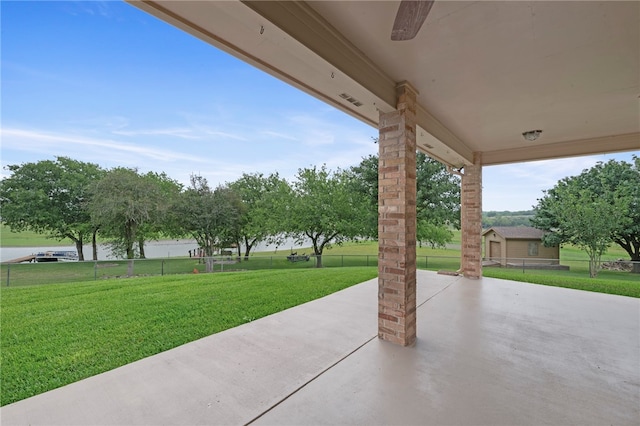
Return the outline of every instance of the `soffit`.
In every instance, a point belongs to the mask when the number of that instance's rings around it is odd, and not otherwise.
[[[478,2],[436,1],[424,25],[414,40],[394,43],[389,36],[399,1],[227,2],[179,1],[168,2],[133,1],[135,5],[347,112],[376,127],[378,111],[388,112],[395,107],[395,84],[408,80],[418,91],[418,145],[424,150],[447,163],[457,166],[473,161],[474,153],[481,153],[483,164],[492,164],[598,153],[640,149],[640,2]],[[524,142],[522,131],[543,129],[542,136],[535,142]]]

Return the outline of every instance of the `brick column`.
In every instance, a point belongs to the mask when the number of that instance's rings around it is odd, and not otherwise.
[[[379,126],[379,210],[378,229],[379,251],[378,261],[379,285],[378,334],[379,338],[405,346],[413,344],[416,338],[416,93],[415,89],[407,83],[402,83],[397,86],[398,103],[396,112],[380,113]]]
[[[481,157],[480,153],[474,153],[474,165],[465,165],[461,185],[461,268],[464,276],[468,278],[479,279],[482,275],[482,168]]]

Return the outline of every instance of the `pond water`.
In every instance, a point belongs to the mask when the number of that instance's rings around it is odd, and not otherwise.
[[[149,242],[145,244],[145,253],[147,258],[157,258],[178,257],[189,256],[189,250],[195,251],[198,246],[195,240],[183,239],[181,240],[166,240]],[[53,246],[31,247],[4,247],[0,249],[0,262],[2,262],[46,251],[59,251],[76,250],[75,246]],[[287,251],[299,247],[292,240],[288,240],[279,246],[262,243],[251,251],[268,251],[272,252],[277,249],[279,251]],[[117,258],[111,256],[107,246],[98,245],[98,260],[112,260]],[[84,256],[86,260],[91,260],[92,256],[92,245],[83,245]]]

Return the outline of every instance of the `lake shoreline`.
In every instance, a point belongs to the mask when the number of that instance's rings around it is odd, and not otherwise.
[[[186,257],[195,256],[198,245],[194,239],[168,239],[164,240],[150,241],[145,244],[145,254],[148,259],[159,258]],[[50,251],[69,250],[76,251],[75,244],[69,243],[70,244],[54,245],[56,244],[21,246],[0,246],[0,262],[5,262],[26,256],[33,255],[39,252]],[[280,250],[288,250],[301,247],[295,244],[290,239],[278,246],[261,243],[252,249],[252,253],[259,252],[276,252]],[[122,260],[122,258],[112,256],[109,249],[105,243],[98,243],[98,261],[111,260]],[[92,260],[92,244],[84,244],[83,249],[85,260]]]

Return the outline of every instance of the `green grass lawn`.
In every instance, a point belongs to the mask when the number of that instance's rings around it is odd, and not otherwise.
[[[483,276],[530,283],[561,287],[633,297],[640,298],[640,276],[626,272],[600,271],[597,278],[589,278],[588,266],[586,269],[563,271],[539,270],[528,270],[524,273],[520,270],[516,269],[496,268],[492,267],[490,268],[483,268]]]
[[[564,244],[561,247],[560,254],[561,260],[565,260],[569,261],[576,260],[589,260],[589,258],[585,251],[582,250],[575,246]],[[609,260],[622,259],[629,260],[629,254],[616,244],[611,244],[602,258],[604,260]]]
[[[4,287],[9,286],[21,286],[122,278],[127,276],[129,261],[125,260],[106,261],[64,262],[8,264],[0,265],[0,285]],[[213,272],[222,272],[273,269],[313,269],[316,265],[316,259],[312,257],[307,261],[293,263],[287,260],[288,250],[280,250],[276,252],[263,252],[252,255],[249,260],[232,263],[215,263]],[[339,267],[377,266],[378,254],[377,242],[349,243],[326,250],[322,260],[323,266],[328,268]],[[194,258],[182,257],[160,259],[137,259],[133,261],[133,275],[140,276],[179,274],[191,274],[196,270],[201,273],[206,271],[205,265]],[[460,252],[455,250],[419,248],[417,261],[420,268],[436,270],[441,269],[458,269]],[[308,248],[298,248],[296,252],[309,254],[313,251]]]
[[[0,353],[2,390],[0,404],[5,405],[117,367],[180,345],[306,302],[376,277],[378,271],[374,267],[298,270],[280,270],[226,274],[184,275],[51,285],[0,289],[1,326]]]
[[[7,264],[0,265],[0,286],[5,287],[28,286],[47,284],[80,282],[93,280],[98,281],[108,279],[128,279],[128,266],[131,261],[123,260],[106,261],[64,262]],[[133,260],[133,276],[158,276],[165,275],[202,273],[206,272],[206,265],[195,258],[181,257],[165,259],[139,259]],[[287,261],[286,254],[282,253],[276,256],[262,255],[252,256],[248,261],[216,262],[213,266],[213,272],[233,272],[257,270],[282,269],[290,270],[315,269],[316,261],[313,257],[309,261],[295,262]],[[332,256],[323,256],[323,265],[328,268],[335,267],[377,266],[377,255],[334,255]]]
[[[313,258],[308,262],[289,262],[286,258],[288,251],[279,251],[278,256],[259,252],[248,261],[215,265],[215,274],[203,274],[206,265],[190,258],[135,260],[134,273],[139,277],[125,278],[129,261],[80,262],[4,265],[0,267],[1,284],[0,297],[0,354],[2,391],[0,401],[2,405],[73,382],[202,337],[322,296],[377,276],[377,242],[346,243],[328,250],[323,257],[324,269],[317,269]],[[576,248],[562,248],[561,259],[571,264],[571,271],[552,271],[484,268],[484,276],[636,297],[640,297],[640,277],[634,273],[601,271],[597,279],[589,278],[585,255]],[[419,248],[417,260],[419,269],[455,270],[459,268],[460,250]],[[624,257],[614,252],[609,258]],[[236,273],[218,273],[222,271],[243,271]],[[6,286],[8,276],[12,285]]]
[[[115,260],[111,261],[58,262],[36,263],[28,263],[0,265],[0,283],[4,286],[22,286],[61,283],[67,283],[127,277],[129,260]],[[205,265],[194,259],[186,258],[172,258],[168,259],[138,259],[133,261],[133,276],[154,276],[193,273],[194,269],[200,272],[205,272]]]
[[[0,224],[0,246],[7,247],[69,246],[73,244],[69,239],[60,241],[47,238],[39,234],[28,231],[18,233],[12,232],[5,224]],[[378,246],[377,241],[364,241],[362,242],[348,242],[341,245],[335,245],[324,251],[327,256],[346,255],[362,256],[360,255],[378,256]],[[460,256],[460,249],[432,249],[425,246],[416,248],[418,257],[431,256]],[[569,245],[563,245],[561,249],[561,259],[569,261],[574,260],[589,260],[585,252],[577,248]],[[602,259],[608,260],[619,259],[619,258],[628,259],[628,254],[617,245],[612,244]],[[261,256],[286,256],[290,251],[282,248],[276,251],[269,251],[251,254]],[[453,244],[460,244],[461,235],[459,230],[454,230]],[[307,255],[312,253],[311,247],[304,247],[295,249],[300,255],[305,251]]]
[[[323,254],[328,256],[349,255],[369,255],[378,256],[378,241],[362,241],[360,242],[346,242],[340,245],[332,245],[329,249],[325,249]],[[422,247],[417,247],[416,251],[418,257],[423,256],[446,256],[450,257],[455,256],[460,256],[460,249],[434,249],[424,246]],[[309,247],[295,248],[294,250],[301,254],[304,252],[308,254],[312,253],[314,251]],[[272,255],[274,252],[257,253],[263,255]],[[283,250],[279,250],[277,254],[285,254]]]
[[[8,286],[21,286],[109,279],[127,277],[129,260],[112,261],[62,262],[57,263],[0,265],[0,285],[4,287]],[[568,280],[567,286],[574,288],[582,281],[589,280],[588,267],[588,258],[585,253],[574,247],[562,247],[561,252],[561,263],[570,266],[570,271],[513,270],[494,272],[497,268],[484,268],[486,276],[501,277],[523,281],[540,282],[536,275],[548,276],[552,275],[561,280]],[[343,267],[377,266],[378,254],[378,245],[374,240],[356,243],[348,243],[325,250],[323,257],[323,266],[328,268]],[[255,253],[248,261],[216,263],[213,268],[214,272],[224,272],[275,269],[295,270],[300,269],[315,269],[316,261],[313,257],[307,262],[289,262],[286,257],[290,250],[280,250],[276,252]],[[206,271],[205,265],[194,258],[177,257],[165,259],[136,259],[133,263],[133,276],[143,276],[201,273]],[[457,270],[460,266],[460,249],[434,249],[423,247],[417,249],[417,267],[421,269],[438,270]],[[636,274],[613,272],[602,270],[599,277],[624,281],[640,282],[640,277]],[[603,259],[611,259],[626,258],[622,249],[612,247]],[[297,253],[311,254],[311,248],[296,248]],[[628,289],[619,294],[630,295]],[[613,287],[606,292],[616,292]]]
[[[17,232],[11,231],[8,226],[0,223],[0,247],[30,247],[53,246],[66,246],[73,245],[72,241],[68,239],[60,240],[51,239],[31,231]]]

